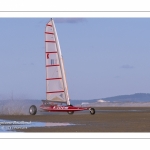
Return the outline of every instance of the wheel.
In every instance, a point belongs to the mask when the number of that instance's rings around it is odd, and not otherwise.
[[[90,110],[90,114],[93,115],[95,114],[95,109],[93,108],[88,109]]]
[[[30,116],[31,115],[35,115],[37,113],[37,109],[35,105],[32,105],[29,109]]]
[[[74,111],[68,111],[67,113],[70,115],[74,113]]]

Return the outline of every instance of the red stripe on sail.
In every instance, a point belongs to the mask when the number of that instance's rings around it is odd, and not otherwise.
[[[55,34],[52,32],[45,32],[45,34]]]
[[[46,54],[53,53],[57,53],[57,51],[54,51],[50,52],[45,52]]]
[[[56,80],[61,79],[63,78],[46,78],[46,80]]]
[[[53,91],[51,92],[46,92],[47,94],[50,93],[56,93],[65,92],[63,91]]]
[[[57,41],[44,41],[47,42],[55,43]]]
[[[61,66],[58,64],[54,65],[46,65],[46,67],[50,67],[57,66]]]
[[[51,26],[52,28],[52,25],[50,24],[46,24],[46,26]]]

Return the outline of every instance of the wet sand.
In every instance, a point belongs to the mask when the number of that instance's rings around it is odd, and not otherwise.
[[[2,115],[1,114],[0,119],[16,121],[41,122],[63,123],[67,123],[74,124],[74,125],[65,126],[37,127],[33,127],[25,129],[18,129],[15,131],[20,132],[150,132],[150,107],[98,107],[100,108],[95,108],[96,110],[96,114],[94,115],[90,115],[89,111],[81,112],[76,112],[72,115],[68,115],[67,113],[52,113],[50,112],[45,115],[37,115],[33,116],[27,115]]]

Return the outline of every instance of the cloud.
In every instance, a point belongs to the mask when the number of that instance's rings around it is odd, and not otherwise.
[[[133,69],[134,67],[130,65],[126,64],[127,65],[122,65],[121,68],[126,69]]]
[[[73,23],[71,24],[77,23],[81,23],[87,21],[85,18],[56,18],[53,20],[57,23]]]

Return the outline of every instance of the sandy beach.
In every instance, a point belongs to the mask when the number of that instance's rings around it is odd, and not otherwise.
[[[15,131],[20,132],[150,132],[150,107],[105,107],[99,108],[101,107],[97,108],[96,109],[96,114],[91,116],[89,112],[76,112],[72,115],[68,115],[67,113],[47,113],[47,115],[37,115],[33,116],[29,115],[1,115],[0,118],[1,120],[18,121],[30,122],[31,124],[35,122],[45,123],[45,127],[40,127],[32,125],[31,127],[27,127],[26,129],[15,129]],[[5,127],[9,125],[7,125],[1,124],[1,128],[2,126]],[[52,125],[50,124],[58,124],[56,125],[50,126]]]

